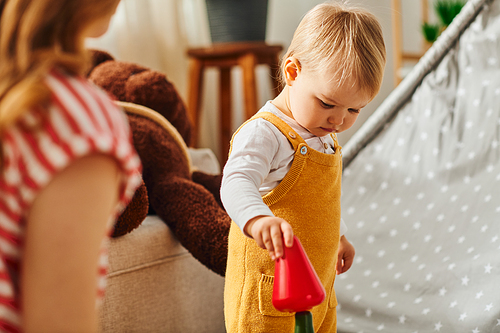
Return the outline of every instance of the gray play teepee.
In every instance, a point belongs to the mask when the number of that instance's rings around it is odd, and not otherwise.
[[[337,278],[336,287],[338,302],[338,329],[339,333],[356,332],[402,333],[407,332],[500,332],[500,13],[500,0],[469,0],[461,12],[409,75],[344,147],[344,165],[342,215],[349,228],[346,235],[357,249],[355,263],[349,272]]]

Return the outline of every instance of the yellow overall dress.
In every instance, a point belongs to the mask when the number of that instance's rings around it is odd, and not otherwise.
[[[341,172],[342,168],[341,148],[335,138],[335,154],[325,154],[308,147],[304,140],[287,124],[273,113],[261,112],[250,119],[263,118],[278,128],[287,138],[294,149],[295,153],[291,168],[279,185],[263,197],[263,201],[268,205],[275,216],[283,218],[291,224],[294,233],[300,240],[327,293],[325,301],[312,309],[315,332],[324,333],[336,332],[336,309],[337,303],[334,290],[335,271],[339,241],[340,217]],[[254,240],[245,236],[233,221],[229,235],[229,245],[224,295],[226,328],[228,333],[257,332],[281,333],[294,332],[294,314],[279,312],[272,306],[272,295],[274,275],[274,264],[267,251],[259,247]]]

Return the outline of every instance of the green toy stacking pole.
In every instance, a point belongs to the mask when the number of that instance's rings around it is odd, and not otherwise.
[[[274,307],[278,310],[284,312],[295,312],[295,333],[314,333],[313,321],[312,314],[309,310],[322,303],[325,298],[326,293],[298,238],[294,235],[293,246],[289,248],[285,247],[284,255],[281,259],[277,259],[275,263],[275,273],[272,302]]]
[[[295,317],[295,329],[294,333],[314,333],[313,321],[311,312],[309,311],[304,311],[302,312],[296,312]]]

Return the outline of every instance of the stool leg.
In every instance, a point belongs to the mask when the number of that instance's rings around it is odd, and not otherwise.
[[[201,100],[203,81],[203,65],[201,61],[197,59],[191,58],[189,61],[189,72],[188,95],[188,115],[190,119],[192,127],[190,147],[198,147],[199,129],[199,124],[200,112]]]
[[[246,120],[250,118],[258,111],[257,98],[256,86],[255,69],[257,62],[257,60],[254,54],[248,53],[239,58],[238,63],[242,67],[243,71],[243,80],[244,98],[245,112]]]
[[[228,157],[231,135],[231,79],[230,81],[231,69],[228,67],[222,67],[220,70],[220,89],[219,93],[220,113],[220,160],[221,165],[223,166],[227,160]]]

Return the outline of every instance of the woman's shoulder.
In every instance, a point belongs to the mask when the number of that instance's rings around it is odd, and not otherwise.
[[[117,112],[119,109],[113,102],[110,96],[99,88],[91,83],[86,78],[79,76],[71,75],[60,70],[54,69],[46,76],[45,82],[51,91],[52,103],[76,114],[81,113],[103,112],[107,113],[112,112]]]
[[[109,95],[91,83],[85,78],[78,76],[73,76],[57,70],[53,70],[46,78],[46,82],[51,92],[51,99],[50,104],[46,110],[48,123],[59,129],[64,130],[76,137],[83,137],[87,140],[91,141],[102,140],[105,136],[112,137],[117,136],[119,140],[123,140],[128,139],[129,133],[128,122],[124,113],[113,101]]]
[[[83,78],[72,76],[54,70],[44,79],[51,92],[51,98],[49,104],[43,107],[35,107],[25,112],[4,134],[3,140],[4,174],[10,173],[20,175],[16,179],[31,179],[28,183],[32,184],[29,197],[33,197],[37,190],[47,184],[52,178],[57,173],[79,158],[94,154],[103,154],[111,157],[119,163],[121,169],[129,174],[140,169],[140,162],[132,144],[130,130],[125,114],[105,94],[94,87]]]

